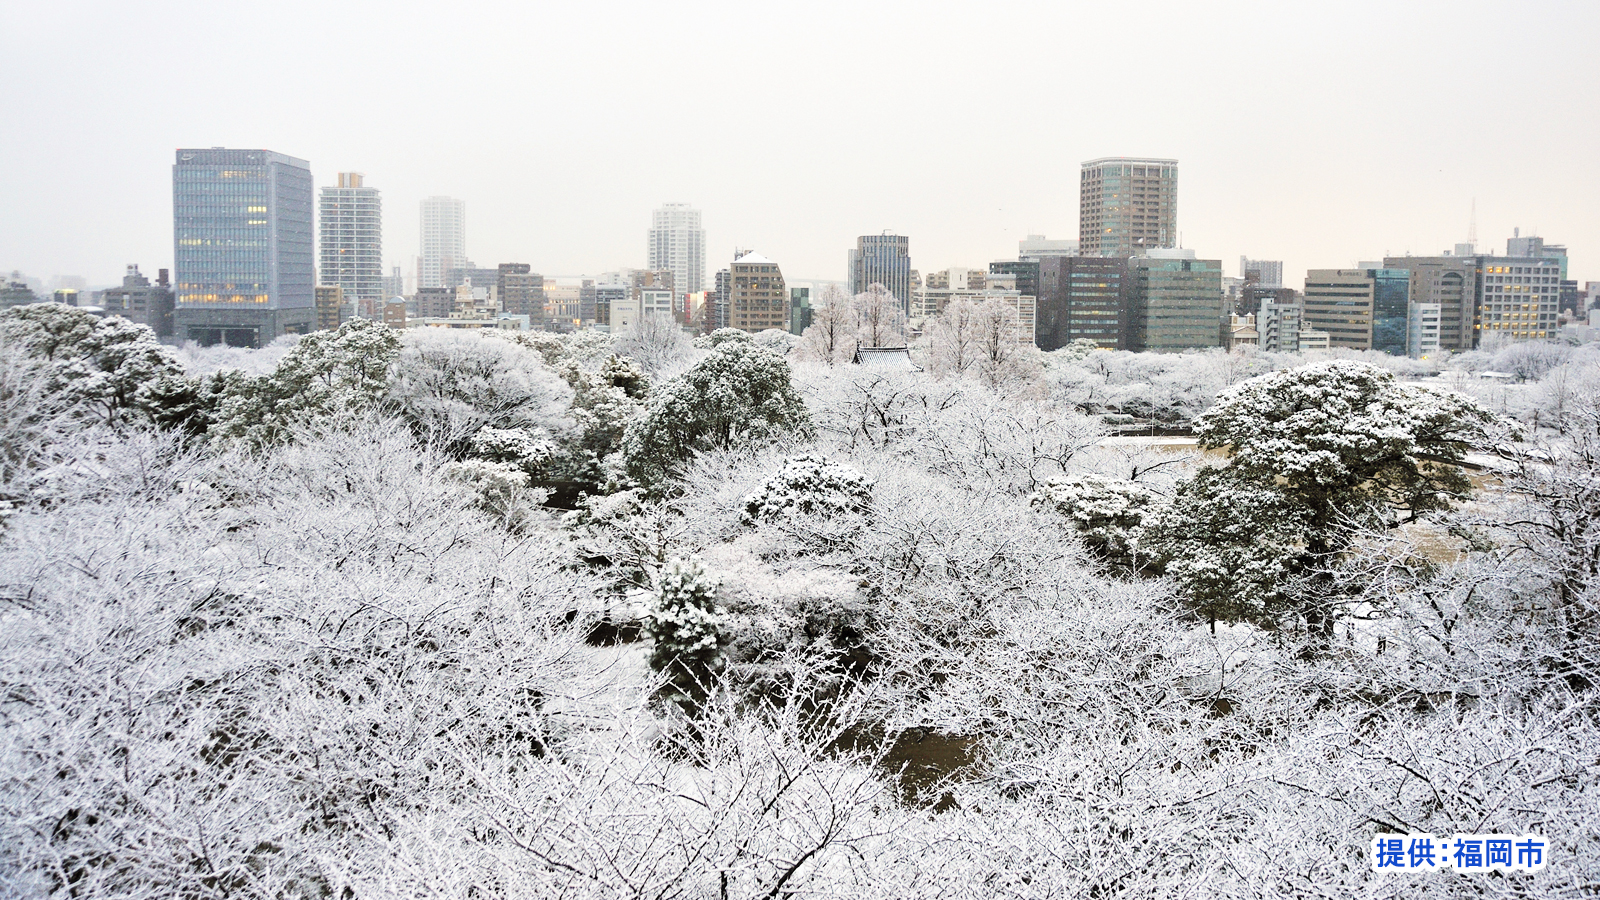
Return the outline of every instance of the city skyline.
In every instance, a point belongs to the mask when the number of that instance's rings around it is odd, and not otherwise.
[[[0,14],[18,48],[0,63],[6,121],[37,138],[0,149],[0,266],[44,279],[79,274],[93,286],[114,285],[130,262],[150,271],[171,265],[164,166],[175,146],[267,147],[310,161],[317,185],[354,170],[382,187],[390,217],[383,264],[411,271],[420,249],[411,211],[428,195],[456,196],[472,207],[471,257],[486,264],[519,259],[550,275],[573,276],[647,265],[642,245],[652,209],[681,199],[704,212],[707,257],[725,260],[735,247],[759,247],[799,280],[844,278],[841,247],[885,230],[912,237],[919,270],[1007,260],[1025,235],[1079,239],[1079,164],[1095,157],[1149,155],[1181,161],[1179,241],[1208,259],[1280,259],[1291,286],[1309,269],[1348,267],[1383,256],[1432,256],[1465,240],[1475,212],[1480,249],[1498,253],[1514,228],[1569,246],[1575,279],[1600,277],[1600,218],[1590,214],[1600,183],[1586,158],[1599,130],[1582,36],[1594,33],[1600,9],[1536,2],[1509,17],[1488,3],[1416,8],[1354,3],[1321,17],[1241,4],[1199,10],[1173,3],[1142,9],[1143,62],[1116,89],[1139,102],[1042,116],[1041,98],[1116,65],[1126,47],[1085,45],[1072,54],[1020,58],[1003,73],[944,65],[948,53],[1015,40],[1015,26],[1087,33],[1114,25],[1112,11],[1012,3],[981,14],[945,15],[895,3],[848,6],[869,27],[902,27],[906,39],[858,59],[826,23],[848,7],[774,16],[773,46],[739,47],[745,16],[720,3],[618,20],[594,9],[464,11],[438,23],[421,4],[329,9],[287,0],[284,16],[257,24],[251,45],[239,51],[214,17],[190,17],[170,1],[133,11],[72,1]],[[514,67],[515,53],[485,53],[483,66],[404,72],[388,62],[475,44],[506,49],[525,33],[597,34],[619,64],[575,81],[588,41],[551,41],[546,66]],[[367,48],[297,73],[260,64],[170,91],[185,67],[225,60],[224,46],[255,64],[290,56],[305,38],[291,23],[313,16],[330,27],[368,30]],[[684,108],[637,141],[647,48],[688,40],[717,45],[719,65],[692,73],[674,89]],[[868,130],[841,141],[845,122],[882,112],[857,85],[895,76],[897,110],[939,139],[906,141],[907,128]],[[57,66],[61,47],[97,59],[127,46],[191,46],[201,59],[154,53],[133,70]],[[464,139],[447,129],[385,140],[384,129],[415,114],[420,96],[474,128]],[[759,146],[711,139],[725,127],[790,122],[795,138]],[[949,129],[948,110],[966,104],[1027,137],[1004,141],[991,129]],[[1474,122],[1541,123],[1534,136],[1490,127],[1464,138],[1458,116],[1426,115],[1426,107],[1469,112]],[[1386,63],[1368,76],[1349,67],[1348,53]],[[372,99],[352,109],[334,84]],[[1331,123],[1357,115],[1365,127],[1341,130]]]

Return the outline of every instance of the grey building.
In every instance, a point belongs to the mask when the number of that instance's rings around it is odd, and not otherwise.
[[[1128,258],[1058,256],[1042,258],[1036,264],[1037,295],[1035,343],[1043,351],[1053,351],[1081,339],[1093,341],[1099,348],[1111,350],[1127,349],[1126,320],[1131,282]]]
[[[857,247],[849,252],[849,291],[852,296],[867,291],[872,284],[881,284],[900,301],[902,312],[910,314],[913,289],[908,237],[885,232],[879,235],[867,235],[858,237]]]
[[[1125,321],[1126,349],[1138,352],[1171,351],[1222,346],[1222,329],[1227,317],[1221,286],[1221,261],[1196,259],[1192,251],[1154,249],[1148,255],[1129,259],[1130,286],[1127,316]]]
[[[1260,349],[1271,352],[1296,352],[1299,348],[1303,302],[1299,292],[1292,289],[1278,288],[1263,291],[1257,295],[1258,308],[1256,318]]]
[[[382,303],[394,295],[386,295],[382,263],[382,215],[381,198],[377,189],[365,186],[361,173],[338,173],[336,185],[322,187],[319,198],[319,258],[318,285],[340,287],[346,303],[354,302],[364,315],[376,318],[381,312]]]
[[[1241,255],[1240,260],[1240,277],[1248,283],[1252,283],[1264,288],[1274,289],[1283,287],[1282,261],[1266,260],[1253,260]]]
[[[259,347],[284,334],[311,332],[316,321],[313,275],[313,184],[308,162],[264,149],[178,149],[173,170],[174,198],[175,337],[207,344]]]

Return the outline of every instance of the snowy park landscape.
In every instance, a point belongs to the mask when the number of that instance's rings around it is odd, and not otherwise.
[[[720,330],[697,339],[650,320],[618,335],[391,329],[364,319],[257,350],[162,346],[145,327],[50,303],[0,313],[0,895],[23,897],[856,897],[1592,897],[1600,855],[1600,347],[1527,341],[1426,361],[1351,352],[1133,354],[1077,344],[1044,355],[1007,339],[1004,307],[955,303],[902,352],[860,362],[856,350],[903,343],[902,322],[876,321],[870,302],[824,308],[805,336]],[[1539,872],[1376,872],[1373,838],[1417,833],[1543,835],[1549,858]]]

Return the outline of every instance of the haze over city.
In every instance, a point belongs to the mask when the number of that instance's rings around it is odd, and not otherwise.
[[[1600,177],[1592,163],[1600,119],[1590,45],[1600,7],[1576,3],[1344,3],[1307,12],[1277,4],[1142,4],[1137,10],[1094,4],[823,3],[755,9],[743,4],[314,4],[290,0],[247,16],[198,2],[13,4],[1,10],[0,110],[12,133],[0,153],[0,269],[114,285],[129,262],[151,271],[172,264],[172,151],[179,147],[263,147],[309,160],[319,188],[343,171],[359,171],[384,194],[384,263],[412,271],[418,250],[418,200],[436,194],[467,202],[467,252],[480,266],[518,259],[549,275],[577,275],[643,265],[650,211],[669,200],[703,209],[709,267],[725,265],[739,246],[777,259],[792,279],[841,279],[855,236],[889,230],[909,236],[913,264],[925,271],[1011,258],[1024,235],[1077,239],[1079,163],[1107,155],[1179,159],[1178,222],[1182,244],[1211,259],[1281,259],[1291,286],[1310,268],[1347,266],[1386,255],[1433,254],[1466,239],[1475,207],[1478,244],[1493,249],[1518,229],[1568,246],[1572,279],[1593,279]]]

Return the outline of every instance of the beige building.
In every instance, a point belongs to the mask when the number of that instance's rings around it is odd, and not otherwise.
[[[786,329],[789,304],[788,293],[779,267],[774,261],[755,253],[746,253],[730,265],[728,306],[729,326],[751,332],[756,332],[771,328]]]
[[[318,330],[336,330],[347,317],[342,286],[334,285],[319,285],[314,288],[314,299],[316,310]]]
[[[1366,269],[1319,269],[1308,271],[1305,282],[1302,327],[1326,333],[1331,347],[1358,350],[1371,350],[1371,340],[1374,296],[1374,282]]]

